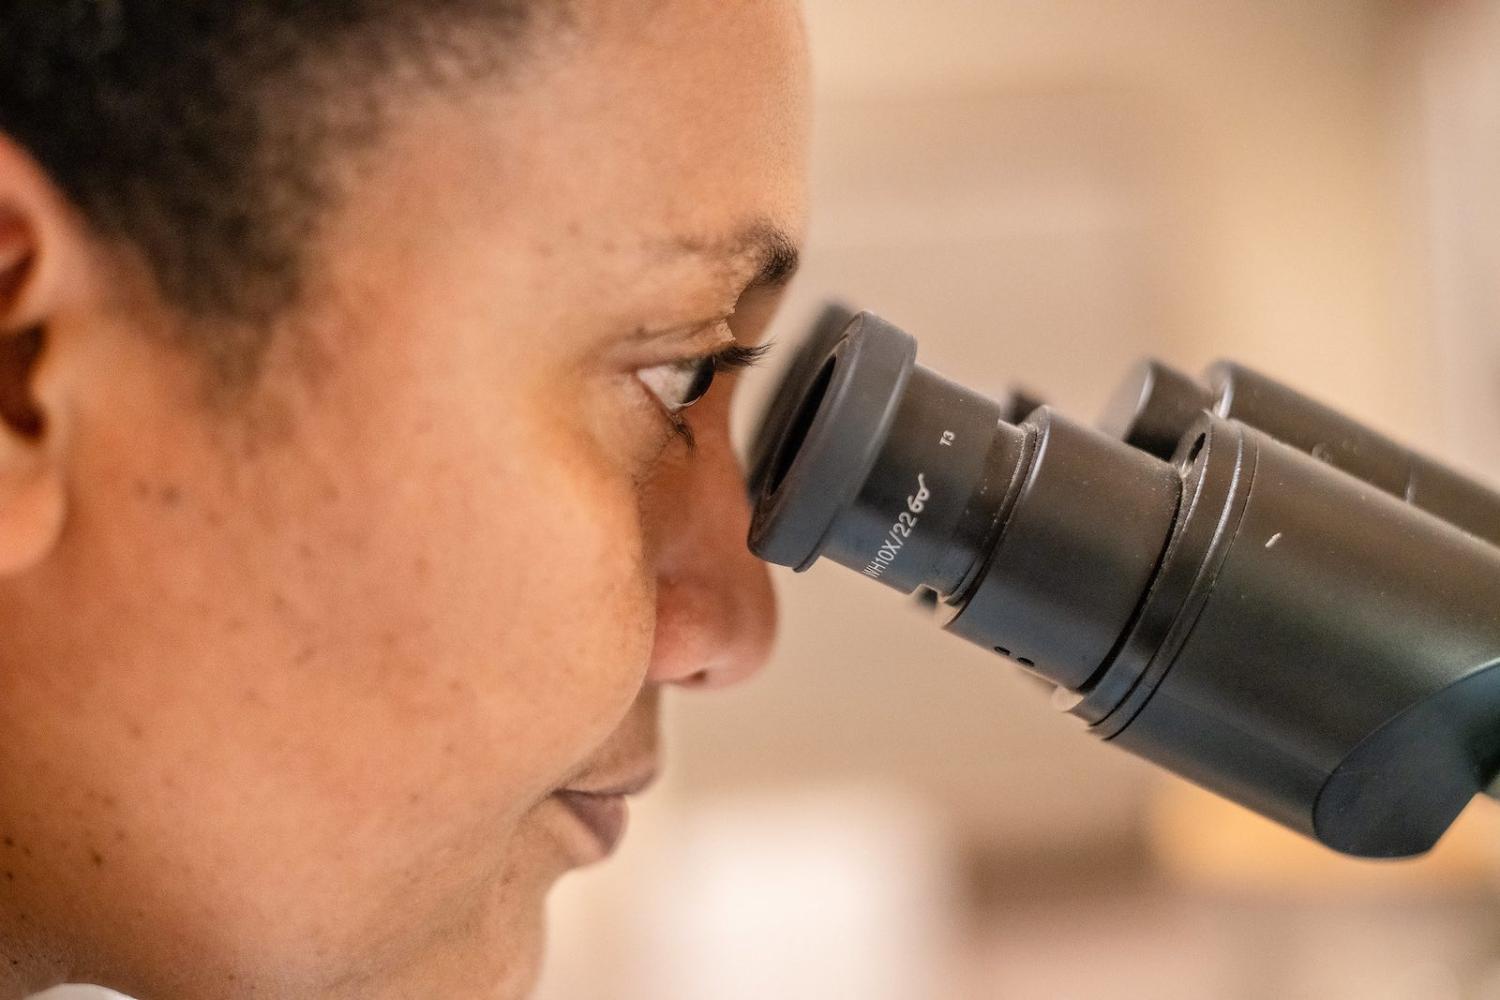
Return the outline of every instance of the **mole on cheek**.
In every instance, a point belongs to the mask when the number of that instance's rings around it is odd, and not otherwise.
[[[134,495],[139,499],[145,501],[154,501],[167,508],[175,508],[181,504],[183,497],[182,489],[174,484],[169,483],[156,486],[145,480],[137,480],[133,486]]]

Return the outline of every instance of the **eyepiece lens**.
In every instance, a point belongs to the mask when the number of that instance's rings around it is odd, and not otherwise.
[[[801,402],[779,445],[766,486],[766,495],[774,495],[780,488],[789,470],[802,446],[822,404],[832,380],[838,358],[830,357],[825,363]]]

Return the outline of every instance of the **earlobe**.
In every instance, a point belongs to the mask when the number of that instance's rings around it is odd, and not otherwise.
[[[0,443],[0,578],[20,573],[37,565],[54,549],[61,534],[66,512],[66,497],[59,471],[32,447],[28,454],[8,429]]]
[[[39,171],[0,134],[0,578],[27,571],[51,553],[61,535],[67,507],[63,471],[59,465],[55,437],[36,398],[36,375],[44,359],[49,314],[57,305],[49,300],[43,273],[42,233],[56,197]]]
[[[55,547],[63,525],[66,503],[62,474],[56,460],[55,445],[34,394],[35,374],[45,346],[43,330],[35,327],[18,334],[0,329],[0,578],[30,569]],[[8,279],[5,271],[0,269],[0,305]]]
[[[0,578],[22,572],[37,564],[54,548],[62,529],[66,507],[63,479],[45,421],[33,395],[34,375],[44,350],[44,335],[38,327],[17,335],[0,331]]]

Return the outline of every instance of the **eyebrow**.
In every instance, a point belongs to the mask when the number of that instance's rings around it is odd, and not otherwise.
[[[741,261],[751,261],[755,272],[744,290],[764,288],[775,289],[783,287],[789,283],[800,267],[801,255],[797,244],[783,229],[768,221],[758,221],[746,226],[727,239],[707,241],[684,238],[674,241],[671,247],[672,256],[691,255],[712,262],[731,265]]]

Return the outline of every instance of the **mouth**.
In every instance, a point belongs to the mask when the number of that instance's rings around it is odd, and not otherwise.
[[[640,768],[633,775],[600,781],[581,781],[576,785],[560,789],[552,795],[586,832],[594,848],[593,857],[581,860],[601,860],[615,853],[623,839],[628,824],[629,810],[628,798],[644,793],[656,779],[654,768]]]

